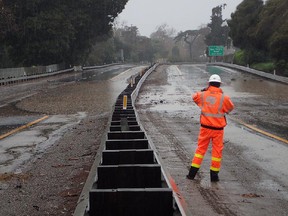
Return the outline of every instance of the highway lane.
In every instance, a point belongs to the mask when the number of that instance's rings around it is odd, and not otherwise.
[[[0,86],[0,108],[17,101],[22,100],[35,94],[39,92],[44,91],[47,89],[52,89],[70,82],[90,81],[93,80],[95,81],[100,80],[108,80],[113,77],[135,66],[131,65],[114,65],[109,67],[79,71],[70,72],[63,74],[59,74],[61,75],[47,77],[35,80],[30,80],[22,83],[9,85],[5,86]],[[4,112],[4,110],[1,110],[2,115]]]
[[[0,124],[0,134],[3,134],[8,131],[17,128],[17,127],[28,123],[39,118],[39,113],[34,113],[28,110],[19,109],[17,106],[18,103],[39,93],[48,91],[67,84],[67,83],[86,82],[105,80],[108,80],[128,70],[134,66],[131,65],[117,65],[108,67],[90,70],[79,72],[71,72],[55,76],[42,78],[37,80],[29,81],[23,83],[11,85],[4,86],[0,86],[0,115],[1,119]]]
[[[224,69],[216,67],[208,68],[204,65],[171,65],[161,67],[148,78],[139,96],[137,107],[144,128],[154,144],[168,171],[175,181],[182,195],[186,200],[189,212],[194,215],[287,215],[288,195],[287,185],[288,172],[285,167],[288,162],[287,156],[288,152],[288,147],[286,143],[280,141],[253,130],[233,119],[240,119],[248,124],[287,140],[287,118],[288,114],[287,99],[287,85],[282,84],[228,69]],[[209,178],[209,170],[211,154],[210,149],[207,153],[198,176],[195,181],[190,181],[185,178],[194,152],[197,145],[197,138],[199,130],[199,108],[192,103],[191,94],[205,87],[210,74],[218,72],[223,80],[223,89],[232,99],[236,106],[235,110],[231,114],[225,132],[225,146],[222,169],[220,175],[220,182],[216,184],[211,184]]]
[[[266,130],[285,138],[287,109],[286,98],[274,97],[277,92],[286,91],[286,87],[260,78],[251,77],[228,69],[208,68],[204,65],[173,65],[159,67],[156,72],[152,74],[144,85],[137,104],[142,122],[145,129],[153,142],[167,169],[172,176],[186,201],[190,212],[197,215],[254,215],[255,208],[259,215],[281,215],[287,211],[287,186],[285,181],[287,174],[283,167],[288,162],[282,159],[287,153],[286,145],[251,130],[229,118],[229,125],[226,129],[224,161],[219,184],[210,184],[207,170],[210,158],[208,153],[203,164],[203,168],[196,180],[192,182],[185,179],[193,152],[195,150],[199,126],[198,120],[199,110],[191,101],[191,93],[204,87],[211,71],[221,72],[224,80],[223,88],[232,98],[237,107],[231,116]],[[104,73],[95,74],[88,72],[88,76],[79,76],[75,73],[70,79],[43,81],[38,80],[35,88],[32,83],[24,83],[22,87],[10,86],[3,104],[9,104],[1,109],[2,118],[16,117],[24,123],[40,118],[39,113],[18,109],[20,104],[24,107],[26,101],[34,103],[40,99],[36,95],[45,92],[49,97],[49,92],[57,90],[59,86],[64,86],[68,83],[78,83],[81,77],[90,77],[87,83],[97,82],[97,76],[104,77]],[[17,133],[13,138],[18,138],[18,142],[25,137],[40,143],[45,143],[49,134],[56,139],[52,143],[70,128],[74,128],[86,114],[74,112],[69,114],[64,108],[58,115],[54,113],[46,120],[35,127],[34,134]],[[127,85],[127,77],[140,69],[134,68],[136,70],[122,69],[117,72],[111,72],[108,85],[111,91],[109,102],[113,104],[120,91]],[[246,84],[253,82],[251,90],[245,91]],[[259,81],[259,93],[255,93],[253,86],[255,86]],[[272,93],[268,99],[264,96],[266,91]],[[269,110],[276,111],[268,115],[263,115]],[[14,91],[17,97],[13,98],[9,93]],[[243,87],[238,90],[238,80]],[[22,172],[14,166],[15,173]],[[6,91],[6,87],[1,89],[1,94]],[[2,191],[7,187],[0,184]],[[266,122],[273,126],[266,128]],[[24,99],[28,95],[35,95],[35,96]],[[82,107],[75,104],[76,110]],[[266,205],[272,208],[266,211]],[[44,133],[38,132],[45,128]],[[270,85],[272,89],[265,89]],[[25,95],[23,89],[27,88]],[[72,88],[68,84],[67,89]],[[33,144],[29,151],[34,148]],[[50,104],[47,100],[45,104]],[[46,100],[50,98],[45,96]]]
[[[0,121],[12,128],[21,126],[14,123],[26,124],[48,114],[48,118],[32,126],[0,140],[1,163],[0,182],[0,193],[1,197],[0,208],[0,215],[27,215],[31,216],[46,215],[72,215],[97,152],[107,125],[112,109],[117,97],[128,85],[127,80],[130,76],[141,71],[146,66],[130,66],[120,67],[118,72],[114,68],[106,79],[97,79],[82,81],[73,78],[82,77],[80,72],[26,82],[18,85],[1,86],[0,91],[1,96]],[[101,74],[98,69],[93,72],[103,77],[106,72]],[[59,81],[68,77],[72,77],[71,81]]]
[[[45,150],[62,137],[65,132],[76,125],[87,116],[87,112],[80,111],[73,113],[53,113],[53,115],[46,115],[49,108],[43,110],[33,111],[25,108],[20,104],[36,95],[44,92],[48,92],[61,86],[64,86],[70,83],[89,82],[107,82],[111,92],[111,108],[114,103],[116,98],[121,90],[125,88],[128,84],[127,79],[132,75],[139,72],[143,67],[134,67],[131,65],[117,65],[99,69],[93,69],[81,72],[74,72],[54,77],[49,77],[16,85],[6,86],[1,86],[0,109],[0,174],[3,173],[20,172],[22,164],[39,154],[43,154]],[[30,103],[34,104],[36,108],[41,104],[45,103],[49,104],[49,102],[40,101],[38,98]],[[75,100],[76,105],[80,105]],[[40,122],[34,122],[40,119]]]

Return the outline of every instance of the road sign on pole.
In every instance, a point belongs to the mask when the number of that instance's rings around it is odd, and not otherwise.
[[[224,56],[224,46],[209,46],[208,48],[209,54],[208,52],[209,56]]]

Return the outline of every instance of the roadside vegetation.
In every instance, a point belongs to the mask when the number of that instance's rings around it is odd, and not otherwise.
[[[0,67],[12,67],[23,66],[44,65],[64,63],[67,65],[76,65],[84,62],[89,54],[92,46],[98,42],[104,36],[108,36],[111,32],[113,21],[124,8],[128,0],[63,0],[59,1],[51,0],[0,0]]]
[[[265,5],[262,0],[244,0],[237,8],[235,12],[231,16],[231,20],[228,20],[228,25],[230,29],[229,35],[233,40],[234,45],[242,50],[237,52],[234,58],[234,63],[242,65],[248,65],[256,69],[257,69],[269,72],[276,70],[277,74],[280,75],[288,76],[288,12],[288,0],[267,0]]]
[[[116,18],[122,11],[129,0],[64,0],[60,3],[56,1],[40,0],[0,0],[0,68],[55,64],[76,65],[91,65],[106,64],[116,62],[129,62],[152,63],[156,61],[183,62],[206,62],[210,60],[222,61],[251,67],[263,71],[280,75],[288,76],[288,0],[282,0],[253,0],[243,0],[232,15],[230,20],[222,19],[222,12],[227,5],[223,4],[212,8],[211,22],[196,29],[190,29],[178,32],[165,23],[158,26],[152,34],[148,37],[140,35],[137,26],[128,26],[123,23],[119,23]],[[213,59],[208,56],[208,46],[225,46],[225,56]]]

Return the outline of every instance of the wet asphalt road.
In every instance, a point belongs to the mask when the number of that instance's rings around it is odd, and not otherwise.
[[[287,215],[288,209],[288,172],[285,168],[287,163],[288,145],[284,143],[252,130],[233,119],[239,119],[247,123],[283,138],[287,138],[287,118],[288,114],[287,95],[288,86],[246,74],[231,70],[212,67],[208,68],[203,65],[160,66],[147,80],[139,96],[137,107],[141,122],[147,134],[153,142],[166,168],[175,181],[186,202],[188,215],[273,215]],[[223,161],[220,177],[220,183],[210,184],[209,173],[211,150],[208,150],[199,173],[194,181],[187,180],[186,178],[193,154],[196,148],[199,129],[199,121],[200,109],[192,102],[191,94],[205,87],[210,74],[215,72],[221,75],[223,82],[222,87],[225,93],[230,95],[235,105],[235,109],[228,117],[228,125],[225,130]]]
[[[287,139],[288,106],[287,99],[287,85],[273,82],[257,77],[227,69],[222,69],[218,67],[207,68],[203,65],[160,66],[156,72],[152,74],[144,85],[137,104],[142,124],[155,145],[167,169],[175,180],[187,203],[187,211],[194,215],[286,215],[287,210],[287,182],[288,174],[284,168],[287,163],[287,145],[250,130],[232,119],[228,119],[229,125],[226,129],[225,143],[227,143],[220,183],[215,185],[209,183],[208,170],[202,169],[195,183],[185,179],[192,155],[196,145],[199,126],[198,121],[199,110],[191,102],[191,93],[199,90],[206,86],[208,77],[212,73],[219,73],[223,80],[223,91],[230,95],[236,107],[231,117],[238,119],[281,137]],[[110,69],[105,69],[97,73],[90,71],[83,73],[75,73],[68,77],[54,78],[49,81],[37,81],[21,85],[21,88],[14,86],[1,87],[0,108],[2,133],[41,117],[41,115],[17,109],[13,104],[19,100],[43,90],[43,85],[48,85],[45,91],[56,88],[60,85],[71,82],[89,81],[110,79],[130,68],[129,66],[118,67]],[[62,132],[55,129],[65,125],[66,119],[70,125],[76,124],[84,116],[80,115],[55,116],[54,121],[45,122],[52,127],[47,129],[42,125],[44,131],[56,132],[60,137]],[[209,152],[202,166],[209,167]],[[34,137],[38,137],[40,143],[42,138],[36,133]],[[23,154],[23,160],[30,155]],[[122,87],[111,86],[114,90]],[[15,136],[19,140],[24,138]],[[45,148],[40,148],[42,152]]]
[[[88,82],[99,82],[112,79],[113,77],[121,76],[121,73],[128,71],[134,66],[131,65],[118,65],[95,70],[89,70],[81,72],[74,72],[59,76],[42,79],[35,81],[24,83],[20,85],[1,86],[0,107],[0,174],[14,172],[12,171],[21,172],[19,166],[32,157],[43,152],[62,136],[67,129],[72,127],[80,122],[87,115],[83,112],[79,112],[75,114],[65,115],[51,115],[48,120],[43,120],[37,124],[33,125],[33,129],[27,130],[19,130],[20,127],[25,127],[32,122],[42,118],[47,114],[43,113],[26,111],[18,107],[17,104],[24,99],[45,91],[46,92],[55,88],[66,85],[67,83]],[[124,84],[123,79],[119,82],[114,78],[113,85],[110,86],[111,90],[116,91],[116,95],[118,95],[117,89],[123,89],[127,84],[124,78]],[[10,136],[6,137],[10,132],[14,132]],[[38,101],[38,103],[42,103],[42,101]],[[113,103],[111,100],[111,107]]]
[[[137,66],[126,65],[122,66],[113,66],[110,73],[107,67],[105,70],[83,71],[92,75],[90,80],[86,79],[77,79],[82,77],[82,72],[78,72],[21,83],[19,85],[1,86],[0,91],[0,116],[13,127],[16,118],[23,123],[48,115],[48,118],[30,127],[20,131],[0,141],[0,170],[0,193],[1,197],[0,206],[0,215],[27,215],[31,216],[46,215],[72,215],[96,155],[102,139],[107,129],[107,124],[114,104],[120,92],[124,90],[128,84],[127,80],[131,75],[138,74],[145,66]],[[103,76],[108,77],[103,80]]]
[[[55,88],[66,83],[75,82],[87,82],[103,80],[108,80],[117,75],[127,70],[133,66],[131,65],[118,65],[109,67],[95,70],[89,70],[81,72],[71,72],[67,74],[54,77],[50,77],[42,79],[36,81],[32,81],[19,85],[0,86],[0,135],[5,133],[18,127],[19,126],[24,125],[41,117],[41,115],[30,113],[32,112],[26,112],[16,107],[16,103],[24,99],[32,96],[40,92]]]

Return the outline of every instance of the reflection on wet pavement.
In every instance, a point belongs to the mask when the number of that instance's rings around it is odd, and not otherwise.
[[[22,164],[33,156],[40,157],[41,153],[50,146],[58,139],[63,135],[63,133],[77,123],[87,115],[84,113],[79,113],[75,115],[58,115],[52,116],[46,120],[35,125],[23,131],[21,131],[1,140],[0,141],[0,173],[9,173],[17,168],[19,170]],[[36,117],[34,116],[19,116],[17,117],[12,117],[0,118],[3,120],[2,123],[7,125],[12,124],[16,121],[20,122],[24,124],[28,121]]]
[[[132,75],[138,73],[146,66],[139,66],[134,68],[130,65],[125,65],[86,71],[82,73],[72,74],[67,78],[54,79],[44,83],[49,85],[44,88],[41,83],[25,84],[18,86],[5,88],[6,91],[1,92],[3,96],[8,95],[15,102],[6,104],[6,100],[2,102],[0,97],[0,103],[3,102],[3,106],[0,109],[0,136],[14,129],[40,118],[40,113],[53,113],[54,115],[50,115],[48,119],[38,124],[0,140],[0,174],[18,171],[25,162],[31,159],[40,157],[42,153],[58,139],[70,128],[86,116],[86,113],[80,113],[82,110],[86,112],[92,113],[94,109],[102,110],[105,104],[110,107],[114,102],[119,94],[128,84],[127,79]],[[50,88],[61,82],[74,82],[77,81],[76,85],[70,85],[69,88]],[[37,89],[36,90],[33,97],[23,99],[23,95],[19,98],[17,92],[22,92],[30,95],[33,88]],[[59,94],[59,89],[61,89],[61,95],[66,99],[52,104],[51,101],[55,101],[55,94]],[[100,82],[84,85],[84,82],[79,83],[80,80],[85,81],[98,81]],[[39,86],[40,92],[45,92],[45,98],[37,93]],[[70,93],[73,92],[79,92],[78,98],[73,94]],[[99,106],[99,95],[102,95],[101,102]],[[92,99],[95,99],[95,104],[90,105]],[[81,103],[75,103],[76,99],[81,101]],[[55,115],[64,112],[66,115]],[[86,79],[82,80],[83,76]]]

